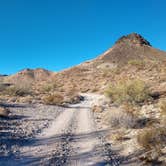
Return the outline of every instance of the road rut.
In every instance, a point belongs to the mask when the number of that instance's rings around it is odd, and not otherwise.
[[[36,166],[40,165],[47,166],[75,166],[110,165],[114,166],[116,165],[120,165],[120,158],[113,154],[111,149],[111,145],[106,143],[104,137],[107,132],[107,130],[102,131],[97,129],[91,108],[97,101],[100,97],[99,95],[85,94],[84,95],[85,100],[78,104],[69,105],[69,107],[64,109],[55,119],[49,127],[44,129],[41,133],[37,135],[33,138],[28,140],[24,145],[19,148],[19,155],[15,158],[9,159],[6,165],[19,166]]]

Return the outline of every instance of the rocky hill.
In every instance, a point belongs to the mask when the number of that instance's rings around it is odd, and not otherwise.
[[[66,91],[73,88],[77,91],[85,92],[89,91],[90,92],[103,92],[110,82],[114,82],[121,79],[130,79],[137,78],[142,79],[149,82],[151,84],[160,87],[160,83],[166,79],[165,73],[166,69],[166,52],[153,48],[149,42],[140,35],[135,33],[133,33],[126,36],[121,37],[115,44],[114,46],[95,59],[90,61],[85,62],[79,65],[55,74],[54,81],[58,88],[56,90],[61,92]]]
[[[56,73],[43,69],[26,69],[19,72],[13,75],[5,77],[4,82],[9,83],[20,84],[28,86],[30,85],[37,94],[54,93],[60,93],[62,94],[74,92],[91,92],[104,93],[106,89],[110,83],[115,83],[121,80],[121,81],[133,79],[140,79],[146,82],[150,86],[153,91],[158,91],[159,93],[166,94],[165,82],[166,80],[166,52],[157,49],[152,47],[150,43],[140,35],[135,33],[133,33],[122,37],[116,41],[114,46],[99,56],[95,59],[88,61],[74,67]]]
[[[121,37],[112,48],[105,52],[99,59],[103,60],[104,62],[115,63],[120,66],[123,64],[129,63],[127,62],[130,60],[142,60],[146,59],[151,60],[157,60],[155,61],[161,60],[166,61],[165,57],[166,53],[162,51],[155,49],[151,46],[150,42],[149,42],[140,35],[135,33],[133,33],[126,36]]]

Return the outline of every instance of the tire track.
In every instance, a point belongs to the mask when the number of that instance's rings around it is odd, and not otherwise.
[[[106,165],[115,166],[120,166],[122,159],[118,155],[114,153],[110,144],[105,141],[106,131],[102,131],[97,129],[97,124],[94,119],[94,115],[91,110],[92,106],[98,102],[99,95],[87,94],[83,97],[85,97],[85,101],[75,105],[71,105],[60,113],[48,128],[46,128],[32,140],[28,141],[30,143],[20,148],[20,154],[18,160],[14,159],[9,165],[16,166],[39,166],[37,165],[46,166],[102,166]]]
[[[21,150],[20,159],[18,165],[22,165],[24,166],[29,165],[33,166],[42,165],[46,166],[49,165],[64,165],[64,163],[66,163],[71,150],[70,149],[70,142],[72,138],[72,134],[71,134],[74,129],[74,122],[73,124],[76,114],[76,110],[67,109],[59,115],[49,128],[46,129],[32,141],[31,145],[27,147],[23,147]]]
[[[105,139],[105,135],[106,133],[101,131],[97,129],[97,125],[94,119],[94,116],[91,110],[92,106],[94,103],[94,98],[89,95],[85,97],[85,101],[81,103],[74,106],[79,108],[79,113],[77,119],[77,127],[74,138],[74,142],[72,144],[74,152],[73,153],[71,157],[71,161],[70,161],[69,165],[74,166],[91,166],[102,165],[119,166],[122,161],[122,160],[118,155],[114,153],[112,149],[111,144],[107,143]]]
[[[72,118],[71,119],[69,125],[67,129],[63,131],[64,134],[56,149],[53,153],[48,163],[49,166],[63,166],[68,165],[69,161],[70,163],[70,158],[73,151],[73,149],[71,145],[71,143],[74,139],[75,134],[74,136],[74,134],[76,129],[76,120],[78,113],[78,112],[76,109],[75,111]]]
[[[97,133],[97,137],[101,140],[100,141],[102,148],[103,160],[100,164],[99,162],[99,165],[102,164],[110,166],[118,166],[123,162],[124,158],[115,153],[112,149],[112,148],[111,144],[107,142],[105,138],[107,134],[107,132],[100,132],[100,128]],[[96,131],[98,127],[97,121],[96,123],[94,116],[95,117],[93,112],[91,110],[91,116],[93,120],[95,127],[96,125]]]
[[[38,136],[42,132],[51,125],[52,121],[54,121],[64,110],[64,108],[53,106],[49,106],[38,104],[29,104],[25,105],[21,104],[15,105],[16,104],[11,104],[7,106],[10,107],[11,113],[9,118],[5,118],[1,120],[1,125],[3,125],[3,127],[4,131],[1,130],[1,142],[0,140],[2,147],[0,148],[4,147],[3,151],[3,155],[1,152],[0,161],[0,165],[10,166],[16,166],[21,165],[17,163],[19,163],[22,157],[22,149],[26,149],[36,138],[36,134]]]

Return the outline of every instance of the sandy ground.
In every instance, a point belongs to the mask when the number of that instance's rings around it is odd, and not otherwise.
[[[109,129],[100,130],[96,127],[96,123],[91,109],[93,105],[97,104],[98,100],[100,100],[100,96],[92,94],[83,94],[85,100],[78,104],[70,105],[66,108],[53,106],[36,105],[30,107],[29,105],[14,107],[9,106],[13,111],[11,117],[15,115],[19,118],[14,120],[13,124],[8,124],[11,125],[16,126],[15,131],[8,129],[4,130],[8,133],[11,132],[11,137],[13,140],[13,134],[17,135],[16,136],[15,140],[10,141],[7,136],[5,141],[1,139],[1,143],[5,148],[1,148],[0,165],[13,166],[22,166],[26,165],[31,166],[44,165],[63,166],[61,165],[81,166],[104,165],[120,165],[122,159],[116,155],[112,150],[110,144],[105,141],[105,137]],[[3,119],[4,123],[8,123],[11,119]],[[1,135],[5,137],[3,132]]]

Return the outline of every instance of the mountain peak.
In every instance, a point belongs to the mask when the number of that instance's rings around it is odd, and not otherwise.
[[[116,45],[117,44],[121,43],[128,44],[126,43],[139,45],[143,46],[141,45],[151,46],[150,42],[148,41],[143,37],[139,34],[135,33],[132,33],[125,36],[122,36],[121,38],[116,41]]]

